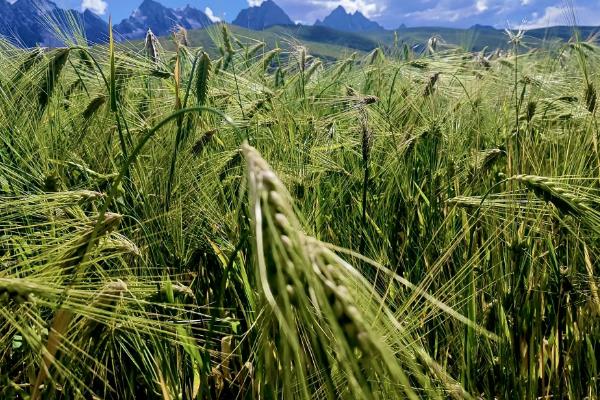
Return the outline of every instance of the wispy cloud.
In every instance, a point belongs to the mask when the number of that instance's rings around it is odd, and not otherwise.
[[[544,9],[542,14],[536,12],[532,13],[532,20],[525,20],[520,26],[521,29],[532,29],[560,25],[565,25],[569,26],[578,25],[589,25],[593,26],[597,25],[600,20],[600,10],[598,7],[578,6],[570,8],[566,8],[562,6],[549,6]]]
[[[220,22],[221,20],[221,18],[215,15],[213,11],[210,7],[206,7],[204,11],[204,12],[209,19],[213,22]]]
[[[107,2],[106,2],[102,0],[83,0],[81,4],[81,10],[83,11],[88,10],[96,14],[100,15],[104,15],[106,11],[108,6]]]

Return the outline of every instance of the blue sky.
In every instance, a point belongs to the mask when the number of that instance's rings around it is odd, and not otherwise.
[[[312,23],[318,18],[322,18],[337,6],[342,5],[349,11],[359,11],[388,28],[395,28],[404,23],[409,26],[448,26],[467,27],[477,23],[496,26],[502,28],[510,24],[511,27],[540,27],[563,24],[572,24],[574,14],[579,25],[600,25],[600,0],[418,0],[275,0],[296,22]],[[166,6],[176,8],[189,4],[226,21],[234,19],[240,9],[253,5],[261,4],[261,0],[158,0]],[[79,9],[88,8],[106,18],[110,14],[116,22],[128,16],[143,0],[57,0],[58,5]]]

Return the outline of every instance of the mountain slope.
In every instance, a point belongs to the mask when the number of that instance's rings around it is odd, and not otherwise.
[[[322,21],[318,20],[315,25],[320,26],[324,26],[342,31],[351,32],[365,32],[382,31],[385,29],[377,23],[366,18],[362,13],[358,11],[353,14],[346,12],[345,8],[339,5],[335,10]]]
[[[107,23],[90,11],[80,12],[73,10],[66,10],[58,8],[55,3],[48,0],[19,0],[13,4],[0,0],[0,35],[7,37],[12,41],[26,47],[30,47],[38,45],[49,46],[58,46],[63,44],[62,36],[72,34],[76,31],[82,30],[89,43],[97,43],[105,40],[108,27]],[[61,33],[57,35],[57,31]]]
[[[102,19],[92,12],[88,10],[85,10],[82,15],[82,20],[86,36],[88,42],[97,43],[104,43],[108,41],[108,26],[107,22]]]
[[[251,7],[241,11],[233,22],[234,26],[235,25],[254,30],[262,30],[275,25],[294,25],[294,23],[284,11],[272,0],[267,0],[259,6]]]
[[[141,38],[145,35],[147,30],[150,29],[158,36],[169,34],[175,26],[181,26],[187,29],[197,29],[206,27],[212,24],[209,18],[201,11],[188,6],[183,9],[174,9],[168,8],[153,0],[144,0],[140,6],[133,12],[131,16],[115,26],[115,31],[124,38],[129,39]]]
[[[551,40],[568,40],[574,36],[575,29],[572,26],[552,26],[554,27],[532,29],[526,32],[526,35],[529,36],[540,39]],[[580,39],[585,40],[595,36],[596,38],[596,42],[598,42],[598,35],[600,32],[600,27],[586,26],[579,26],[577,29]]]

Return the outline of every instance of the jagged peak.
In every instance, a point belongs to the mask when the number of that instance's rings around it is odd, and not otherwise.
[[[161,12],[166,11],[171,9],[165,6],[161,3],[157,1],[153,0],[143,0],[143,2],[138,6],[137,10],[138,10],[144,13],[148,13]]]
[[[358,31],[375,31],[383,29],[378,23],[369,19],[359,10],[354,11],[353,13],[349,13],[344,7],[340,5],[334,9],[331,13],[322,20],[316,20],[315,25],[327,26],[338,30],[355,32]]]
[[[280,6],[272,0],[267,0],[258,5],[241,10],[232,24],[256,30],[261,30],[276,25],[294,25],[294,23]]]
[[[143,0],[139,7],[156,7],[167,8],[164,6],[160,3],[154,0]]]

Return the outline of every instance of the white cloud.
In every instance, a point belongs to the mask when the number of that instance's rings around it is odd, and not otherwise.
[[[544,14],[537,19],[536,21],[532,21],[532,26],[539,27],[555,25],[563,25],[567,23],[565,16],[565,10],[563,7],[551,6],[546,8]]]
[[[255,6],[260,6],[263,2],[265,0],[248,0],[248,5],[252,7]]]
[[[99,15],[103,15],[106,11],[108,4],[103,0],[83,0],[81,4],[81,9],[82,11],[89,10],[94,13]]]
[[[544,12],[541,16],[537,13],[532,13],[534,20],[530,21],[526,21],[518,28],[523,29],[530,29],[543,28],[552,26],[563,25],[571,26],[576,25],[597,25],[598,20],[600,17],[600,11],[595,7],[581,7],[567,8],[560,6],[550,6],[545,8]]]
[[[209,7],[206,7],[204,11],[204,12],[209,19],[213,22],[220,22],[221,20],[221,18],[215,15],[214,14],[213,10]]]
[[[488,5],[486,0],[478,0],[475,5],[476,10],[481,13],[482,13],[488,10]]]

